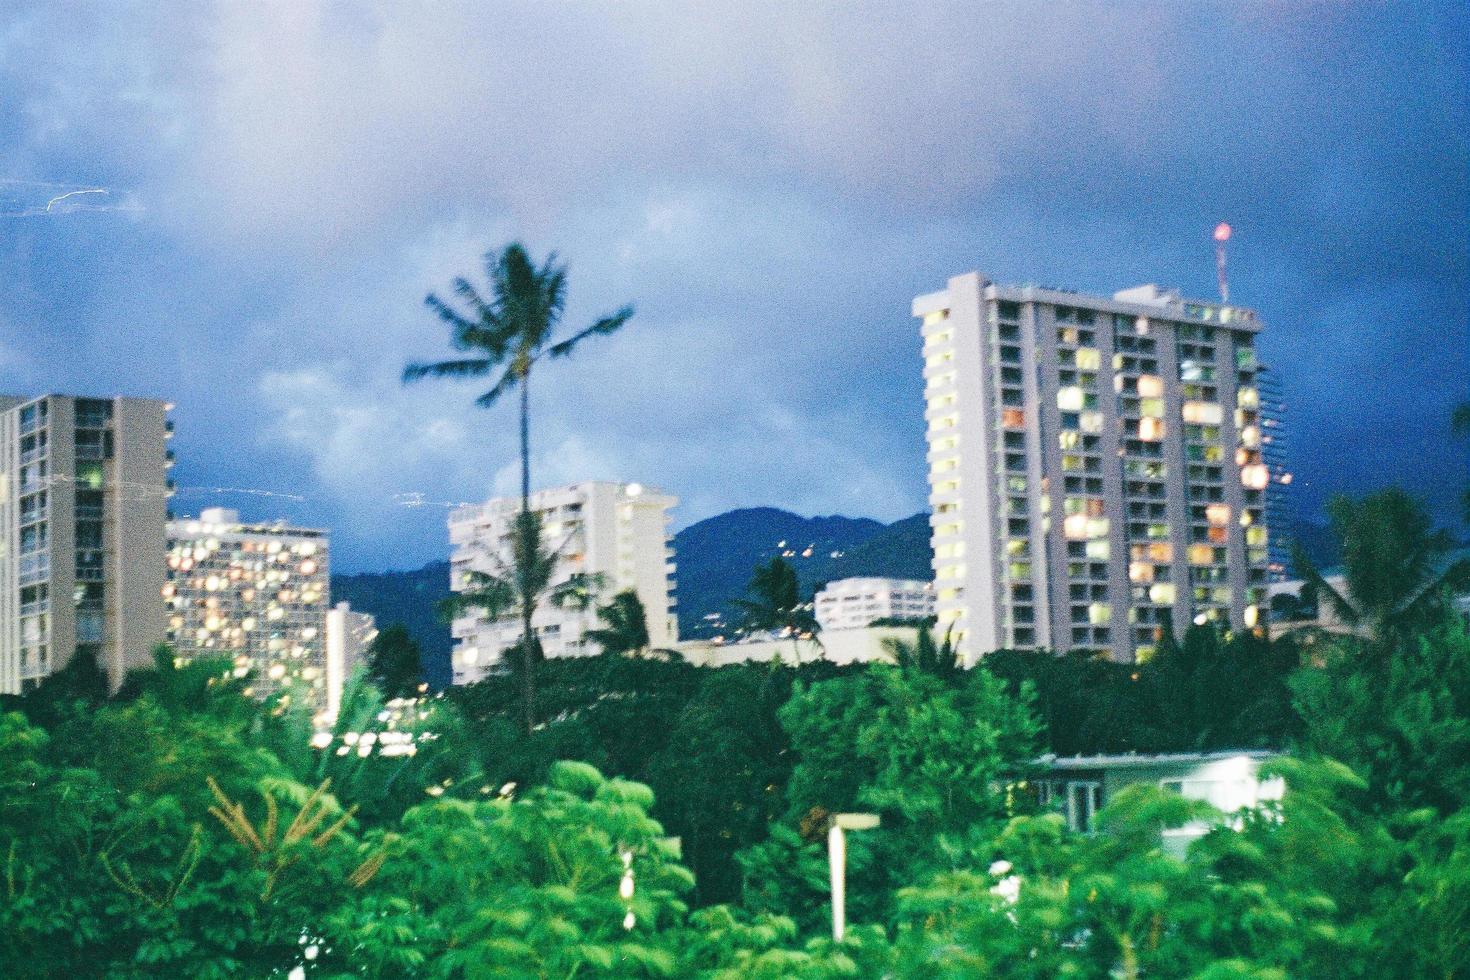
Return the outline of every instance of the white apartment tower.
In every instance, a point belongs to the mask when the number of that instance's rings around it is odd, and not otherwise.
[[[599,626],[595,605],[607,603],[615,593],[633,588],[645,608],[651,647],[671,648],[677,640],[672,554],[668,513],[677,499],[634,483],[586,482],[533,493],[530,506],[542,516],[545,538],[560,554],[553,582],[563,582],[578,574],[601,577],[602,583],[593,607],[580,610],[541,604],[532,623],[547,657],[586,655],[599,652],[582,638],[587,629]],[[449,521],[452,590],[463,591],[467,570],[502,575],[509,564],[511,533],[521,506],[520,497],[506,497],[452,511]],[[519,641],[522,626],[513,616],[494,619],[480,613],[459,617],[452,623],[454,684],[471,683],[500,668],[504,653]]]
[[[924,581],[870,577],[853,577],[830,582],[814,596],[814,613],[821,630],[828,631],[866,628],[877,619],[924,619],[934,614],[934,599],[931,583]]]
[[[1000,648],[1083,651],[1125,662],[1150,658],[1166,623],[1180,633],[1192,622],[1217,621],[1236,629],[1264,626],[1268,554],[1265,491],[1271,477],[1263,460],[1258,371],[1254,342],[1261,325],[1252,310],[1184,299],[1151,285],[1125,290],[1108,299],[1048,288],[1002,286],[974,272],[950,279],[947,289],[915,298],[911,312],[922,321],[928,453],[937,614],[941,630],[953,624],[967,660]]]
[[[326,675],[325,706],[327,719],[336,720],[346,684],[358,666],[365,665],[370,648],[378,633],[375,617],[371,614],[352,610],[348,602],[342,601],[328,610],[326,617]]]
[[[169,608],[167,638],[181,661],[207,656],[232,658],[237,676],[253,675],[247,693],[261,698],[287,688],[316,708],[326,708],[327,666],[326,648],[327,612],[330,604],[328,534],[322,530],[298,528],[279,523],[242,523],[236,510],[207,507],[198,518],[171,520],[168,525],[167,582],[162,589]]]
[[[152,665],[152,649],[163,640],[163,603],[164,531],[172,456],[165,444],[172,431],[164,402],[144,399],[72,397],[53,394],[34,398],[0,396],[0,693],[20,693],[67,664],[79,650],[93,654],[115,690],[129,670]]]

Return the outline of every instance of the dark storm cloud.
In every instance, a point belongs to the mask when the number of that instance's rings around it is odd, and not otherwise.
[[[496,5],[145,4],[11,7],[0,29],[0,178],[118,188],[135,210],[0,220],[0,388],[129,391],[177,401],[180,510],[231,500],[250,513],[333,525],[344,565],[413,564],[444,553],[443,505],[505,486],[514,452],[512,416],[468,408],[472,390],[398,385],[403,361],[446,351],[421,299],[513,235],[571,260],[573,321],[633,299],[640,310],[629,329],[537,379],[537,482],[608,476],[659,484],[682,496],[681,522],[744,503],[898,517],[924,506],[924,473],[917,345],[907,301],[967,269],[1103,292],[1151,279],[1207,296],[1214,290],[1209,230],[1222,217],[1238,227],[1231,257],[1233,297],[1260,310],[1271,326],[1263,345],[1293,400],[1302,504],[1313,510],[1328,492],[1403,482],[1431,498],[1444,516],[1466,462],[1446,447],[1448,405],[1466,395],[1466,18],[1458,8],[1328,4],[965,4]],[[276,490],[305,498],[218,495],[211,486]]]

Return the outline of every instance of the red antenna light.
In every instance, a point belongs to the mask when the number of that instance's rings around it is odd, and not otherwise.
[[[1229,303],[1229,292],[1226,271],[1226,244],[1231,234],[1231,228],[1228,223],[1222,222],[1215,227],[1213,236],[1216,244],[1217,272],[1221,303]]]

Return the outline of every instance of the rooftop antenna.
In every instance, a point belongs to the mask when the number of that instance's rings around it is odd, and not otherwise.
[[[1231,234],[1231,228],[1228,223],[1222,222],[1216,226],[1213,236],[1216,243],[1216,257],[1218,284],[1222,304],[1229,304],[1229,290],[1226,271],[1226,246]]]

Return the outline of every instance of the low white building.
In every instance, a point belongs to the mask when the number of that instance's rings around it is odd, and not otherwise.
[[[334,720],[339,712],[344,685],[355,669],[366,662],[369,647],[379,634],[373,614],[354,611],[346,601],[336,603],[326,614],[326,712],[328,720]]]
[[[700,640],[683,641],[675,648],[685,659],[696,666],[719,667],[750,662],[768,662],[778,659],[786,664],[807,663],[823,659],[839,664],[894,660],[885,645],[885,640],[898,639],[910,644],[916,641],[917,633],[915,627],[873,627],[823,632],[815,639],[770,638],[750,639],[729,643]]]
[[[830,582],[816,594],[814,601],[816,619],[824,632],[866,628],[876,620],[887,618],[920,619],[934,615],[934,599],[932,583],[915,580],[869,577],[853,577]]]
[[[1230,750],[1206,753],[1132,754],[1059,757],[1049,754],[1036,761],[1045,773],[1037,779],[1039,802],[1056,806],[1065,817],[1069,828],[1080,833],[1094,831],[1096,815],[1122,788],[1149,783],[1176,792],[1189,799],[1207,802],[1226,815],[1271,800],[1280,800],[1285,788],[1281,778],[1260,779],[1259,768],[1278,754],[1259,750]],[[1171,853],[1181,854],[1189,842],[1207,833],[1212,824],[1199,822],[1164,831],[1164,845]]]
[[[587,482],[533,493],[530,506],[542,516],[544,537],[559,556],[552,583],[561,583],[578,574],[601,577],[601,586],[594,607],[578,610],[541,603],[532,622],[546,657],[596,654],[596,646],[584,640],[585,630],[599,626],[595,605],[606,604],[616,593],[632,588],[645,608],[650,647],[671,648],[677,640],[669,512],[678,499],[635,483]],[[503,575],[509,569],[512,529],[521,505],[519,497],[506,497],[452,511],[449,521],[452,590],[464,591],[467,571]],[[451,627],[454,644],[452,661],[454,684],[472,683],[501,668],[504,653],[519,641],[522,626],[513,615],[492,619],[482,611],[455,618]]]

